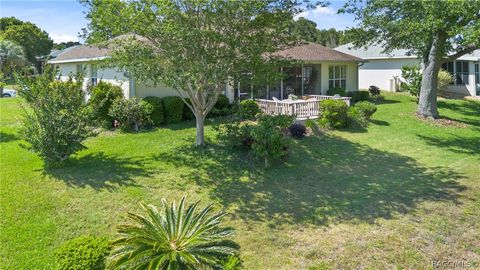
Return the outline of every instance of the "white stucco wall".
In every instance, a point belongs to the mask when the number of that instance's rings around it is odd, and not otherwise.
[[[401,77],[401,69],[404,65],[411,64],[420,65],[420,61],[414,58],[397,59],[391,58],[389,59],[368,59],[368,61],[359,67],[359,89],[368,89],[369,86],[373,85],[378,86],[381,90],[392,91],[391,80],[396,76]],[[475,96],[474,62],[469,60],[469,83],[466,85],[451,85],[444,91],[458,94]]]
[[[354,62],[322,62],[321,65],[321,77],[320,75],[321,83],[321,91],[322,95],[326,95],[329,88],[329,67],[337,65],[346,65],[346,91],[359,91],[359,85],[358,76],[359,72],[358,68],[358,64]]]
[[[404,65],[411,64],[420,64],[419,60],[413,58],[409,59],[370,59],[365,63],[359,67],[359,89],[368,89],[372,85],[378,86],[381,90],[392,91],[391,86],[391,80],[396,76],[401,77],[401,69]]]
[[[104,81],[121,87],[125,97],[130,97],[130,93],[129,80],[123,73],[111,68],[105,69],[97,69],[97,81]],[[66,80],[70,74],[76,73],[76,68],[77,64],[82,64],[82,67],[85,68],[84,88],[86,89],[87,85],[91,81],[92,75],[91,64],[87,62],[77,63],[62,63],[56,64],[59,68],[60,76],[62,80]]]

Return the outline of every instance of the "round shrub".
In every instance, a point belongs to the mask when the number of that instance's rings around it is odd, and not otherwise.
[[[61,270],[96,270],[105,269],[105,260],[110,251],[110,246],[108,241],[106,238],[102,238],[89,236],[82,236],[73,239],[66,242],[56,250],[54,254],[56,262]]]
[[[377,110],[377,109],[376,105],[370,102],[366,101],[363,101],[356,103],[354,107],[358,110],[358,112],[362,115],[367,119],[371,119],[370,118]]]
[[[380,88],[374,85],[371,85],[368,90],[371,95],[375,97],[380,95]]]
[[[346,93],[346,96],[351,97],[351,101],[352,103],[356,103],[362,101],[368,101],[370,97],[370,93],[366,91],[350,91]]]
[[[228,114],[229,110],[229,100],[225,95],[221,94],[218,98],[217,102],[216,103],[210,112],[210,115],[213,116],[223,116]]]
[[[357,107],[353,106],[348,109],[347,116],[348,127],[359,128],[363,128],[368,126],[368,119],[363,115]]]
[[[319,125],[326,128],[331,128],[333,129],[345,127],[347,123],[347,117],[348,105],[341,100],[328,99],[330,100],[324,100],[320,102],[320,106]]]
[[[162,98],[163,106],[164,106],[165,118],[165,122],[168,124],[181,122],[183,117],[185,104],[181,98],[177,96],[169,96]]]
[[[142,101],[151,105],[152,107],[152,111],[150,115],[150,119],[155,126],[157,126],[163,124],[165,120],[164,115],[164,109],[163,104],[161,98],[152,96],[149,96],[144,98],[143,97]]]
[[[260,107],[258,105],[254,100],[247,99],[240,102],[238,109],[238,116],[242,119],[250,119],[248,120],[254,119],[257,114],[261,113]]]
[[[138,97],[133,97],[129,99],[117,99],[112,105],[109,112],[109,115],[119,122],[119,126],[122,131],[138,131],[141,126],[150,122],[149,116],[153,109],[152,105],[141,101]]]
[[[292,137],[297,138],[302,138],[305,136],[306,132],[306,126],[300,123],[293,123],[289,128],[290,133]]]
[[[186,120],[194,120],[195,118],[195,116],[191,109],[186,105],[184,103],[183,114],[183,119]],[[186,102],[191,105],[191,102],[189,98],[185,98]]]
[[[346,90],[342,88],[338,87],[334,87],[327,90],[327,95],[333,96],[336,95],[345,96],[346,94]]]
[[[122,89],[119,87],[103,81],[100,81],[98,84],[90,89],[90,98],[88,102],[91,109],[93,118],[97,125],[102,126],[106,128],[111,128],[113,124],[113,119],[108,113],[114,101],[124,97]]]

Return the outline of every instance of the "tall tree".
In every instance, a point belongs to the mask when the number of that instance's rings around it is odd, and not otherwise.
[[[299,17],[297,21],[292,21],[292,23],[290,27],[290,31],[291,35],[295,36],[297,39],[310,42],[316,42],[319,31],[317,28],[317,24],[314,22],[303,17]]]
[[[24,48],[25,56],[28,61],[32,63],[36,63],[36,56],[43,56],[49,54],[53,46],[53,42],[48,35],[48,33],[42,30],[35,25],[29,22],[24,22],[17,19],[13,17],[7,18],[1,18],[0,21],[0,37],[9,40],[13,41]]]
[[[354,31],[355,45],[362,46],[382,41],[385,45],[384,50],[389,52],[395,49],[408,49],[421,59],[423,68],[421,89],[417,113],[425,117],[439,118],[437,107],[437,79],[442,62],[455,60],[461,56],[472,52],[480,47],[480,1],[474,0],[454,1],[456,0],[442,1],[420,0],[415,1],[405,0],[350,0],[342,11],[354,14],[359,23],[358,28]]]
[[[0,71],[6,75],[7,77],[12,78],[14,71],[18,71],[18,69],[24,66],[26,60],[24,54],[23,48],[11,41],[7,40],[0,40]]]
[[[129,72],[137,80],[151,84],[162,83],[177,90],[184,100],[187,96],[192,103],[185,102],[195,115],[197,128],[196,145],[204,145],[204,120],[231,78],[239,78],[244,71],[268,70],[264,67],[269,65],[273,59],[270,53],[277,51],[280,46],[288,45],[292,40],[288,32],[288,27],[292,17],[306,7],[310,9],[314,5],[308,0],[256,0],[242,1],[220,0],[164,0],[112,1],[87,0],[83,1],[89,8],[87,16],[90,20],[86,34],[87,41],[92,42],[103,41],[127,33],[137,34],[114,39],[111,43],[112,51],[110,61],[118,67]]]
[[[53,49],[59,50],[63,50],[63,49],[75,46],[81,45],[81,43],[77,41],[69,41],[67,42],[54,43],[53,45]]]

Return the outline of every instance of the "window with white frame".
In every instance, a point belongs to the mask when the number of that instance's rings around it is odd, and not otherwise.
[[[330,65],[329,68],[329,88],[341,88],[345,89],[346,87],[346,65]]]
[[[92,64],[90,67],[91,69],[91,82],[92,86],[95,86],[97,83],[97,66]]]
[[[467,61],[456,61],[452,62],[447,62],[442,65],[442,69],[446,70],[447,71],[454,77],[454,81],[450,84],[459,85],[468,85],[469,83],[469,62]]]

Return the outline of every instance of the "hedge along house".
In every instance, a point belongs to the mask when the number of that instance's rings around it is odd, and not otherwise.
[[[416,55],[409,54],[407,50],[395,50],[388,54],[384,53],[382,45],[375,45],[364,48],[354,48],[354,44],[350,43],[335,48],[335,50],[354,55],[369,61],[359,67],[359,87],[365,89],[372,85],[378,86],[380,89],[394,92],[400,90],[399,85],[399,81],[401,78],[401,70],[404,65],[420,65],[420,61]],[[480,50],[477,50],[472,53],[461,57],[454,61],[448,62],[443,64],[442,68],[448,71],[454,78],[454,82],[444,90],[446,92],[463,96],[480,96],[480,81],[479,72]]]
[[[276,55],[292,61],[292,65],[278,68],[284,74],[283,79],[271,85],[267,85],[253,89],[252,85],[248,83],[248,79],[230,83],[226,83],[224,93],[230,101],[243,98],[263,98],[270,99],[274,97],[280,99],[286,99],[290,93],[298,96],[311,95],[325,95],[330,88],[339,87],[351,91],[358,91],[358,67],[363,60],[357,57],[344,53],[313,43],[306,43],[277,52]],[[156,96],[161,97],[179,95],[175,89],[161,85],[150,87],[138,82],[126,73],[120,72],[114,68],[97,68],[95,63],[108,57],[109,49],[94,46],[82,45],[62,52],[54,59],[48,60],[49,64],[55,65],[63,80],[67,78],[69,74],[81,71],[85,71],[85,89],[88,84],[94,85],[101,80],[120,86],[126,98],[136,96],[142,98],[148,96]]]

